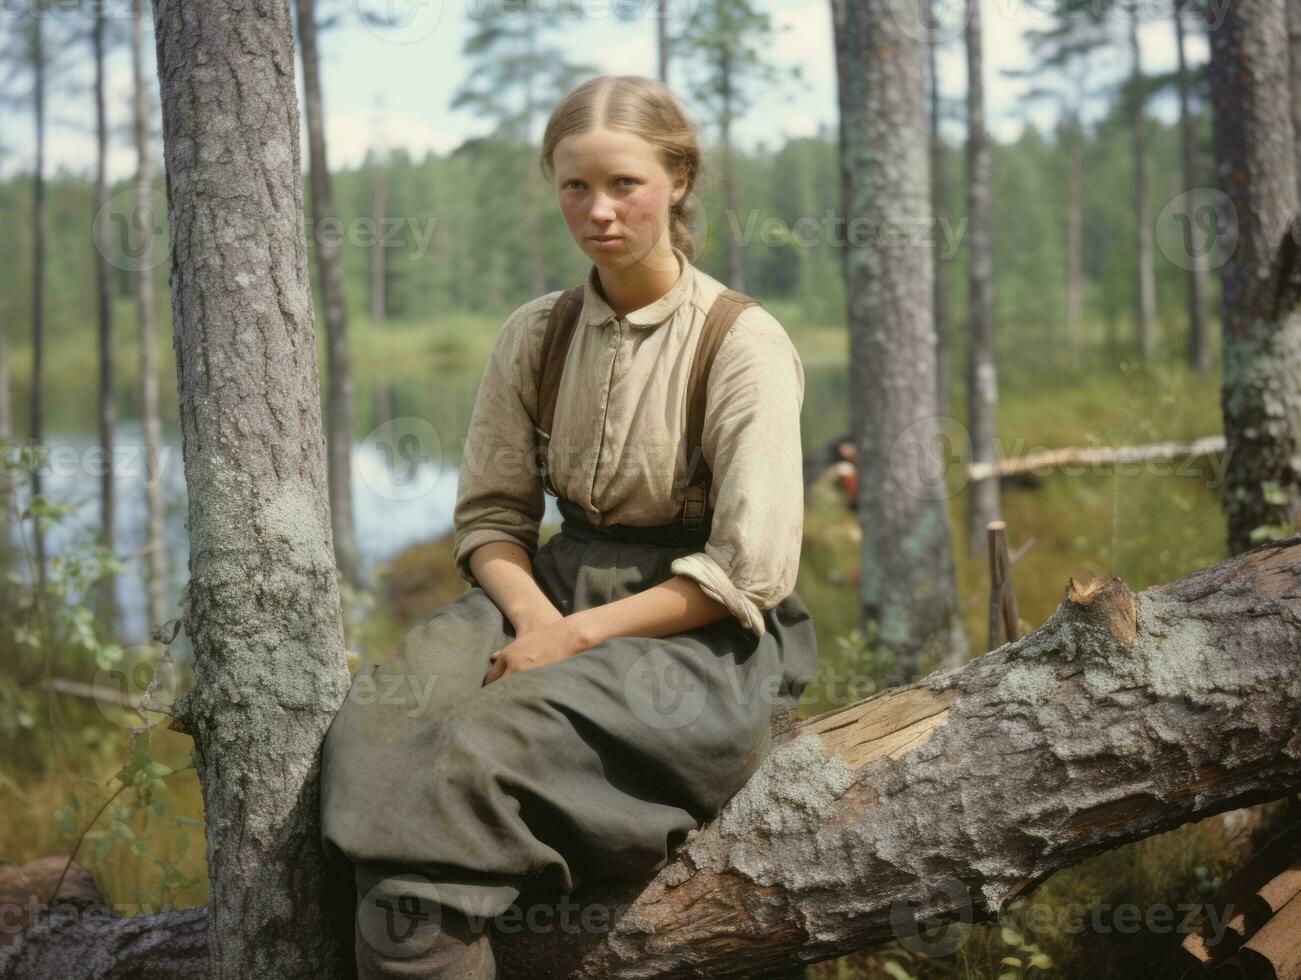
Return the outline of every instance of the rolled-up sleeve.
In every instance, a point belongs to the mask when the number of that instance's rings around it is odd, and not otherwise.
[[[703,550],[674,560],[670,571],[694,579],[706,594],[726,607],[745,629],[761,637],[766,631],[763,615],[794,590],[802,545],[804,512],[800,415],[804,394],[804,373],[798,353],[779,323],[761,307],[750,307],[737,319],[718,352],[710,373],[702,449],[712,474],[710,497],[713,513],[710,536]]]
[[[461,462],[453,521],[453,557],[459,577],[472,585],[479,585],[470,570],[469,557],[476,548],[491,541],[508,540],[522,545],[531,556],[537,552],[540,523],[545,509],[544,490],[535,454],[534,416],[537,399],[536,371],[540,357],[540,328],[558,292],[533,300],[513,312],[502,325],[477,390]]]

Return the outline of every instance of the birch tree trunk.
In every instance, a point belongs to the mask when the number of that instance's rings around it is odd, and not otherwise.
[[[176,715],[195,741],[196,766],[204,797],[209,877],[209,975],[214,978],[338,977],[343,958],[332,920],[319,827],[319,749],[349,686],[330,526],[311,296],[303,223],[293,39],[288,0],[236,5],[224,0],[154,0],[168,193],[174,342],[189,510],[190,582],[183,624],[194,646],[194,688],[176,705]]]
[[[780,735],[757,772],[712,822],[690,835],[651,882],[588,884],[574,895],[570,929],[552,911],[537,930],[515,927],[492,937],[503,980],[792,976],[805,964],[857,951],[897,937],[940,955],[954,951],[952,937],[922,938],[922,922],[987,920],[1054,873],[1106,850],[1241,806],[1282,798],[1301,786],[1301,534],[1135,594],[1120,581],[1069,583],[1060,606],[1038,630],[963,665],[798,723]],[[149,917],[44,917],[0,953],[0,978],[77,975],[80,980],[198,976],[206,958],[202,908]]]
[[[941,434],[935,411],[935,341],[933,311],[933,266],[929,246],[911,244],[918,237],[907,233],[931,222],[928,143],[923,94],[924,34],[903,28],[916,20],[905,0],[870,0],[847,3],[844,53],[848,95],[845,128],[849,175],[849,219],[858,230],[847,246],[851,426],[859,464],[858,512],[863,531],[860,555],[862,622],[876,627],[878,641],[895,654],[901,678],[912,678],[932,663],[962,663],[968,651],[956,599],[943,470],[948,461],[937,456]]]
[[[995,458],[997,383],[994,335],[991,156],[985,130],[982,22],[980,0],[967,0],[965,33],[968,75],[967,102],[967,195],[969,258],[967,365],[967,425],[972,463],[992,463]],[[979,556],[986,550],[987,523],[1000,519],[1000,484],[996,479],[968,484],[967,492],[966,529],[968,556]]]
[[[360,581],[353,518],[351,467],[353,401],[347,328],[347,310],[337,227],[339,220],[333,199],[324,127],[314,0],[296,0],[297,23],[303,72],[304,103],[309,147],[309,162],[313,229],[327,343],[327,461],[330,507],[336,563],[345,580],[354,586]]]
[[[1176,76],[1179,101],[1179,123],[1182,179],[1185,193],[1199,186],[1197,171],[1197,135],[1189,104],[1190,94],[1190,80],[1186,61],[1184,13],[1188,0],[1179,0],[1173,10],[1178,68]],[[1189,321],[1187,354],[1190,367],[1203,374],[1210,366],[1205,294],[1205,270],[1201,263],[1191,262],[1187,274]]]
[[[146,553],[147,609],[150,631],[167,620],[165,528],[160,455],[162,443],[157,354],[155,292],[153,279],[159,236],[154,230],[157,215],[153,206],[153,164],[150,145],[150,106],[145,79],[145,25],[144,0],[132,0],[132,65],[134,96],[134,137],[137,161],[136,180],[136,210],[148,226],[148,235],[135,272],[135,289],[138,319],[142,425],[145,443],[147,532]]]
[[[1223,504],[1227,518],[1229,551],[1236,554],[1251,545],[1253,529],[1287,524],[1301,528],[1301,314],[1296,307],[1301,290],[1301,227],[1294,224],[1298,199],[1289,79],[1289,60],[1284,0],[1244,0],[1225,9],[1221,26],[1211,30],[1210,74],[1217,184],[1233,203],[1237,221],[1236,247],[1221,269],[1223,356],[1221,399],[1228,453]]]

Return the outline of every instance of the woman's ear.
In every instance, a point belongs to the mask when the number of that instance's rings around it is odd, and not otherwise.
[[[682,176],[675,179],[671,200],[671,208],[680,203],[687,193],[688,187],[688,182],[686,176]]]

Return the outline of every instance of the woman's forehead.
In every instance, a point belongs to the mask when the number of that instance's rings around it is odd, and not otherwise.
[[[568,135],[558,142],[554,155],[557,171],[579,171],[598,173],[643,168],[656,162],[656,151],[653,145],[635,134],[605,129],[599,129]]]

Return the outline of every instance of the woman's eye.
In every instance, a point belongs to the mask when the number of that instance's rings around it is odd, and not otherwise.
[[[631,184],[635,185],[641,182],[635,178],[627,177],[619,178],[622,181],[627,181]]]

